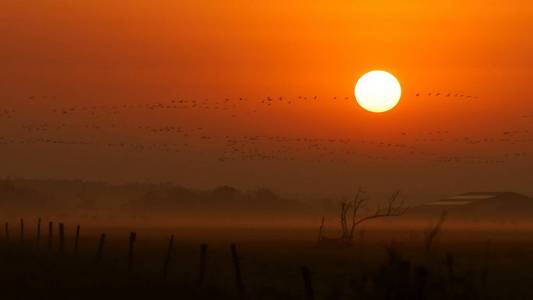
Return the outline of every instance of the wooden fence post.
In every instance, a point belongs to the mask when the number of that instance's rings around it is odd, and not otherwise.
[[[99,240],[98,248],[97,252],[96,261],[98,264],[103,258],[103,252],[106,236],[106,234],[104,233],[102,233]]]
[[[78,248],[80,233],[80,225],[77,225],[75,238],[74,245],[74,254],[77,255],[78,253]]]
[[[36,246],[38,249],[40,244],[41,228],[41,218],[39,216],[38,220],[37,225],[36,244]]]
[[[60,254],[64,254],[64,225],[63,223],[59,223],[59,252]]]
[[[52,250],[53,234],[53,222],[50,221],[49,223],[48,230],[48,250],[50,251]]]
[[[207,259],[207,248],[208,248],[207,244],[201,244],[200,250],[200,260],[199,279],[199,285],[203,285],[203,284],[205,280],[206,271]]]
[[[237,289],[238,292],[241,297],[245,295],[245,289],[244,284],[242,279],[242,275],[240,267],[240,260],[235,243],[232,243],[230,247],[231,251],[232,259],[234,267],[235,276],[235,280]]]
[[[9,241],[9,226],[8,222],[5,222],[5,233],[6,241]]]
[[[22,217],[20,220],[20,242],[23,243],[24,243],[24,222]]]
[[[301,272],[304,283],[305,295],[305,299],[308,300],[314,300],[314,293],[312,283],[311,275],[309,270],[306,266],[302,266],[301,268]]]
[[[135,232],[131,232],[129,238],[129,242],[128,261],[128,271],[131,271],[133,266],[133,257],[134,247],[136,239],[136,234]]]
[[[168,246],[167,252],[164,263],[163,272],[163,279],[166,280],[168,272],[169,265],[172,259],[173,245],[174,239],[174,235],[171,235]]]
[[[323,215],[322,217],[321,224],[319,228],[318,241],[319,244],[322,240],[323,230],[325,221],[325,217]]]

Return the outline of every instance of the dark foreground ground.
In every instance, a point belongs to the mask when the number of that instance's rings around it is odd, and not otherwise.
[[[9,240],[3,239],[0,245],[0,287],[6,299],[143,299],[150,297],[154,299],[533,299],[533,238],[533,232],[500,232],[496,234],[467,231],[444,231],[432,245],[430,251],[426,251],[423,232],[368,231],[358,236],[352,247],[317,246],[315,230],[188,229],[162,230],[134,229],[137,235],[129,265],[129,229],[82,228],[78,254],[74,253],[74,226],[66,224],[64,246],[62,254],[56,227],[50,249],[47,230],[43,227],[39,245],[34,234],[27,229],[22,242],[19,231],[11,230]],[[237,260],[240,267],[241,281],[236,278],[235,258],[229,248],[233,241],[236,245]],[[165,278],[164,269],[171,233],[175,235]],[[99,261],[98,256],[99,234],[106,231],[106,238]],[[204,242],[207,246],[205,260],[201,259],[201,246]]]

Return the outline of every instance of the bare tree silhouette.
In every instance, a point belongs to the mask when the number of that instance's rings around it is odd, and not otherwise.
[[[387,200],[386,204],[384,206],[380,205],[370,214],[365,214],[364,211],[366,207],[368,199],[365,196],[366,192],[360,187],[357,191],[353,199],[351,200],[341,202],[340,216],[341,234],[340,238],[332,238],[324,237],[321,233],[319,243],[328,244],[332,244],[351,245],[353,242],[356,228],[367,221],[374,219],[399,216],[403,215],[408,209],[403,198],[399,190],[395,191]],[[322,223],[320,231],[322,231],[323,224]]]

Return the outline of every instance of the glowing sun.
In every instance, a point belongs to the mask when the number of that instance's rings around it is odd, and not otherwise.
[[[360,77],[355,86],[355,97],[360,106],[369,111],[377,113],[388,111],[397,105],[401,97],[401,87],[399,81],[390,73],[383,71],[371,71]]]

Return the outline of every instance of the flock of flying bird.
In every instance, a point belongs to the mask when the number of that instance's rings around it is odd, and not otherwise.
[[[164,102],[136,104],[80,105],[58,107],[46,106],[59,122],[29,122],[19,125],[19,129],[24,133],[13,136],[0,136],[0,145],[29,145],[40,144],[68,146],[96,146],[108,149],[120,149],[137,152],[152,151],[160,151],[185,154],[203,153],[211,156],[220,162],[241,161],[287,161],[340,162],[344,163],[358,159],[377,161],[389,161],[408,158],[417,159],[425,158],[438,163],[485,164],[500,164],[512,159],[520,159],[529,156],[525,150],[515,151],[508,149],[504,152],[487,157],[486,153],[470,155],[443,154],[436,144],[443,143],[454,143],[467,146],[514,145],[523,143],[532,144],[533,139],[528,130],[516,130],[504,131],[489,137],[472,137],[455,135],[446,130],[429,131],[422,134],[411,134],[400,132],[388,141],[377,139],[331,138],[299,137],[259,135],[220,135],[212,134],[204,127],[192,127],[184,125],[155,125],[138,124],[130,128],[120,122],[120,119],[99,119],[94,117],[101,114],[114,115],[133,110],[151,111],[184,109],[229,110],[239,107],[241,103],[254,102],[270,106],[279,103],[289,104],[328,100],[337,101],[353,101],[353,97],[332,97],[326,98],[317,96],[277,97],[268,97],[252,100],[242,97],[214,100],[204,99],[200,100],[174,99]],[[479,98],[461,93],[416,93],[415,96],[446,97],[468,100]],[[14,119],[18,111],[12,108],[1,108],[0,113],[0,120]],[[141,133],[142,138],[132,142],[130,133],[132,129]],[[79,137],[74,139],[63,137],[67,133],[77,132]],[[89,130],[96,132],[95,136],[79,133]],[[33,96],[29,100],[36,102],[41,98]],[[110,141],[100,138],[104,136],[113,136]],[[84,124],[80,124],[79,120],[89,120]],[[128,138],[120,134],[128,131]],[[115,131],[114,135],[102,134]],[[76,118],[69,117],[76,114]]]
[[[416,97],[426,96],[431,97],[437,97],[452,98],[469,100],[474,99],[479,99],[479,97],[477,96],[468,95],[463,93],[456,93],[448,92],[444,93],[438,92],[428,92],[424,93],[422,92],[418,92],[417,94],[416,92]]]
[[[169,110],[198,109],[220,111],[233,110],[238,108],[244,103],[254,103],[269,106],[281,104],[315,103],[328,101],[330,102],[353,101],[353,96],[337,96],[327,97],[314,95],[316,96],[268,96],[255,98],[241,97],[228,97],[216,99],[209,98],[197,99],[190,99],[178,97],[169,101],[149,103],[130,103],[99,105],[74,105],[57,108],[52,108],[52,112],[64,115],[73,114],[79,112],[84,112],[93,116],[101,113],[110,114],[116,114],[130,110],[148,110],[146,111]],[[433,97],[451,98],[465,100],[469,100],[478,99],[478,97],[456,92],[417,92],[414,97],[420,97],[424,96]],[[37,102],[41,99],[51,99],[46,97],[29,96],[28,99],[33,102]],[[11,115],[14,111],[5,109],[5,113]],[[0,110],[0,117],[4,112]],[[57,99],[53,96],[52,99]]]
[[[5,109],[0,109],[0,119],[12,119],[15,114],[16,111],[13,109],[9,109],[3,108]]]

